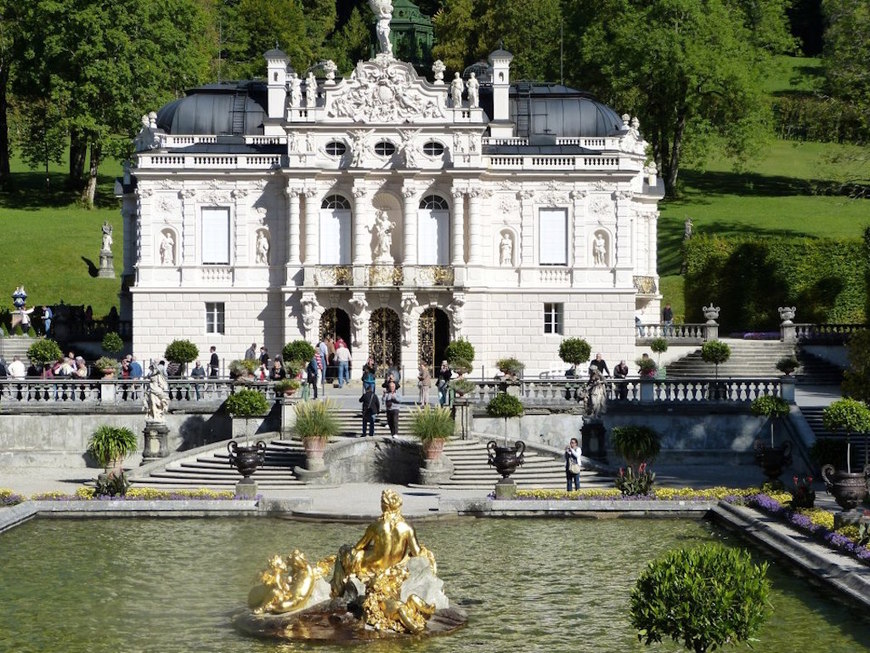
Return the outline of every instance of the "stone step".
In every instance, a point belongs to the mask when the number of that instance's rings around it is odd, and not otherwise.
[[[801,407],[801,411],[817,439],[846,440],[846,434],[842,432],[834,432],[825,428],[823,421],[823,407]],[[851,459],[853,471],[860,471],[865,463],[865,452],[870,461],[870,444],[867,436],[854,434],[849,437],[851,445]]]

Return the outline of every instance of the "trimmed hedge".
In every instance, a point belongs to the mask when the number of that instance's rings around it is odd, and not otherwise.
[[[683,244],[686,266],[685,295],[687,322],[702,321],[701,308],[711,302],[721,307],[720,326],[724,333],[746,330],[777,330],[780,323],[778,306],[797,306],[797,321],[815,323],[861,323],[865,322],[866,284],[868,265],[861,239],[822,239],[771,237],[723,237],[711,235],[698,235]]]

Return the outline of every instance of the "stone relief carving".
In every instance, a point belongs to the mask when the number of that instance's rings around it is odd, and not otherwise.
[[[161,241],[159,245],[159,253],[161,265],[168,266],[174,266],[176,263],[174,232],[170,229],[163,229],[161,232]]]
[[[368,307],[368,303],[363,293],[354,293],[349,302],[353,309],[353,313],[351,317],[352,335],[353,346],[358,347],[362,345],[365,324],[368,317],[367,311]]]
[[[409,65],[384,58],[358,63],[346,86],[339,86],[337,90],[329,94],[327,116],[339,118],[348,118],[355,122],[417,122],[423,119],[445,119],[443,100],[433,93],[426,94],[417,81],[416,74]]]
[[[402,328],[402,342],[404,346],[409,346],[411,342],[413,319],[413,311],[420,304],[414,294],[403,294],[401,301],[402,317],[401,316]]]
[[[269,265],[270,245],[268,230],[264,228],[257,230],[256,242],[255,247],[256,251],[255,256],[256,263],[260,265]]]
[[[601,218],[606,218],[612,216],[614,208],[612,200],[609,197],[598,195],[591,200],[589,205],[590,213]]]
[[[317,324],[318,318],[318,312],[321,307],[314,292],[304,292],[301,299],[303,327],[305,331],[306,337],[310,336]]]
[[[600,231],[595,233],[592,246],[593,250],[593,262],[596,267],[608,267],[608,259],[607,242],[605,234]]]
[[[374,248],[374,262],[380,264],[394,264],[394,259],[391,252],[392,246],[392,234],[394,225],[390,220],[387,211],[382,209],[377,211],[375,221],[371,229],[375,239]]]
[[[444,74],[446,67],[444,63],[439,59],[434,62],[432,66],[432,70],[434,77],[434,84],[443,84]]]
[[[415,130],[400,130],[400,134],[402,139],[402,146],[401,150],[404,160],[406,168],[416,168],[420,167],[420,161],[422,154],[421,147],[417,144],[415,139],[421,130],[417,129]]]
[[[152,150],[161,147],[165,134],[159,132],[157,125],[157,113],[153,111],[142,116],[141,121],[141,128],[134,140],[134,146],[136,151]]]
[[[513,266],[513,239],[511,233],[508,231],[503,231],[499,245],[500,265],[505,266]]]
[[[458,292],[454,297],[451,303],[447,308],[447,312],[451,314],[452,318],[452,325],[454,338],[459,338],[462,332],[464,306],[466,302],[464,294]]]

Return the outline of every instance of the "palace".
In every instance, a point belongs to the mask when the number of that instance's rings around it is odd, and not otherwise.
[[[203,85],[142,119],[134,163],[123,181],[125,295],[121,313],[132,319],[134,349],[141,358],[160,357],[169,340],[187,337],[204,352],[213,344],[224,359],[240,358],[251,342],[264,343],[274,355],[289,340],[339,335],[349,344],[357,371],[370,353],[381,366],[405,367],[412,376],[418,364],[437,365],[449,340],[464,337],[476,347],[475,373],[493,374],[495,360],[514,355],[533,373],[554,365],[562,337],[582,337],[611,360],[634,358],[635,314],[640,310],[657,317],[660,299],[656,269],[657,205],[664,192],[654,166],[645,166],[645,146],[636,123],[582,92],[555,84],[511,83],[511,54],[502,50],[444,81],[445,65],[436,60],[429,82],[411,64],[393,58],[389,40],[381,38],[381,51],[342,80],[331,61],[298,75],[280,49],[265,53],[267,80]]]

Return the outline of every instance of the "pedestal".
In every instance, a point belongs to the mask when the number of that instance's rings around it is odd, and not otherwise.
[[[581,431],[581,447],[583,456],[602,462],[607,462],[607,456],[605,442],[605,429],[601,420],[597,418],[585,419]]]
[[[169,430],[164,422],[146,421],[146,425],[143,432],[144,436],[144,441],[142,461],[142,465],[160,458],[164,458],[169,455],[168,446],[168,434]]]
[[[496,483],[495,490],[495,498],[498,500],[508,500],[516,498],[517,488],[515,481],[508,478],[504,478]]]
[[[100,251],[100,267],[98,271],[98,278],[115,278],[115,274],[113,262],[113,255],[111,251],[105,250]]]
[[[282,434],[289,434],[293,429],[296,422],[296,416],[295,407],[299,400],[297,396],[288,397],[280,397],[279,400],[281,407],[281,430]]]
[[[254,499],[257,494],[257,484],[252,478],[248,477],[238,482],[235,489],[235,495],[240,498],[245,499]]]

